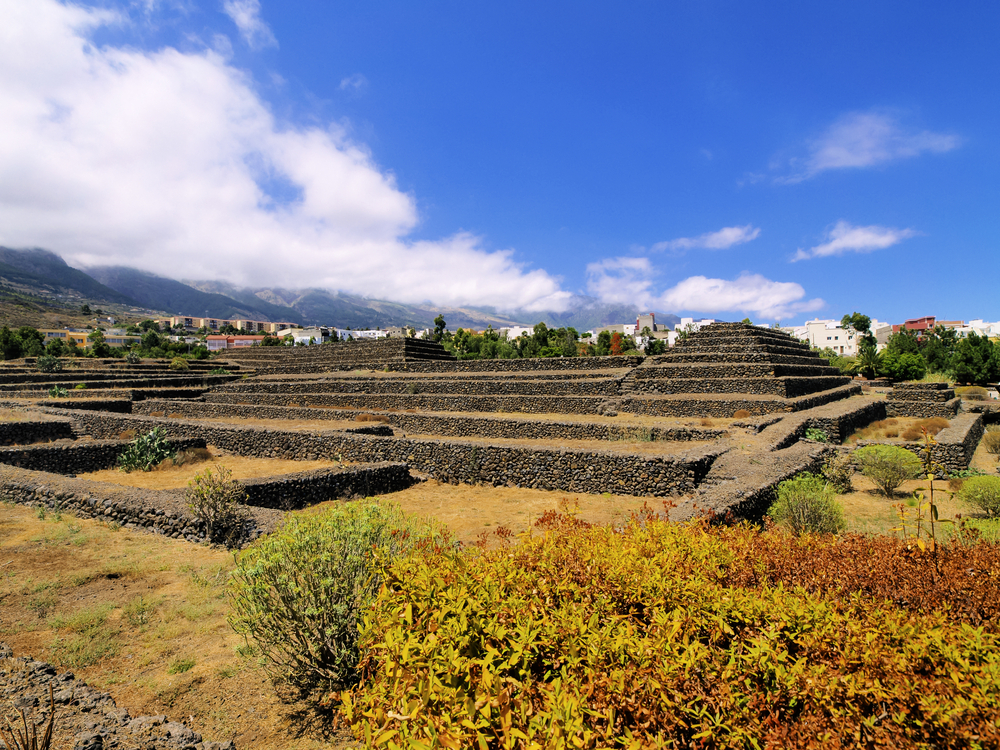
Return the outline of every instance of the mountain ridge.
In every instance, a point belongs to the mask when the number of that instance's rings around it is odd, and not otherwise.
[[[435,317],[443,315],[450,329],[522,326],[532,326],[542,320],[550,327],[573,327],[581,332],[605,325],[629,323],[642,311],[631,305],[603,303],[592,297],[575,294],[567,311],[501,311],[488,307],[411,304],[369,298],[340,291],[314,288],[292,289],[277,287],[240,287],[224,280],[177,280],[125,266],[97,266],[82,270],[71,267],[57,254],[41,248],[15,249],[0,247],[0,278],[22,286],[51,288],[74,292],[92,300],[101,300],[162,311],[166,315],[231,319],[265,320],[303,325],[334,325],[344,328],[411,326],[419,328],[433,327]],[[660,322],[671,326],[680,320],[676,315],[657,313]]]

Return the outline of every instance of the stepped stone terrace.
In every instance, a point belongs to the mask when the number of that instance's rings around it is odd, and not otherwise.
[[[126,366],[119,361],[85,361],[56,375],[41,375],[28,362],[0,369],[0,390],[9,403],[30,404],[45,427],[18,426],[9,443],[48,437],[65,444],[44,454],[25,444],[0,455],[0,461],[42,472],[76,474],[88,459],[81,438],[102,442],[98,452],[106,465],[120,449],[122,436],[161,427],[172,440],[197,442],[233,455],[264,460],[316,461],[351,467],[351,480],[330,476],[331,468],[295,480],[312,503],[328,492],[394,492],[407,485],[406,479],[548,490],[591,495],[676,498],[680,518],[698,508],[756,518],[766,508],[776,483],[798,472],[816,468],[830,447],[802,440],[808,426],[821,428],[836,439],[885,414],[885,403],[860,395],[860,386],[785,333],[739,324],[713,324],[686,338],[665,355],[501,360],[456,360],[437,343],[408,339],[344,342],[307,347],[261,347],[227,351],[209,363],[193,363],[190,373],[171,372],[165,362]],[[61,384],[72,396],[46,399],[46,389]]]

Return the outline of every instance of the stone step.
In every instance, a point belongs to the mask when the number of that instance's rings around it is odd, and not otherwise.
[[[788,355],[763,352],[747,352],[737,355],[732,353],[721,357],[718,353],[700,352],[672,352],[674,353],[654,357],[650,367],[655,367],[661,364],[694,363],[720,364],[725,363],[762,363],[819,366],[828,366],[828,360],[817,356]]]
[[[664,378],[774,377],[789,376],[809,377],[822,376],[842,376],[838,368],[817,364],[731,363],[703,362],[705,363],[666,363],[636,370],[635,379],[640,381]]]

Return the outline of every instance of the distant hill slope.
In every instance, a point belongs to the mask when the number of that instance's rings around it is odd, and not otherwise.
[[[13,283],[41,288],[48,287],[74,291],[86,298],[130,305],[135,305],[136,301],[126,293],[106,286],[82,271],[68,266],[62,258],[54,253],[40,249],[15,249],[0,247],[0,276]]]
[[[221,294],[204,292],[184,283],[127,267],[113,266],[88,269],[89,274],[112,289],[129,296],[145,307],[163,310],[172,315],[208,317],[227,319],[248,319],[303,323],[303,317],[298,311],[286,306],[276,305],[255,297],[240,300]]]
[[[634,306],[603,303],[592,297],[575,294],[567,311],[500,311],[490,308],[440,306],[432,304],[409,304],[373,299],[325,289],[243,288],[224,281],[178,281],[124,266],[93,267],[84,272],[70,267],[56,254],[41,249],[16,250],[0,247],[0,281],[5,281],[17,291],[53,298],[70,291],[91,301],[138,306],[174,315],[236,319],[283,321],[304,325],[314,324],[358,328],[399,326],[432,327],[435,316],[443,315],[450,329],[518,326],[531,326],[542,320],[551,327],[571,326],[582,332],[601,326],[634,322],[640,311]],[[679,320],[678,316],[660,313],[657,317],[658,324],[674,326]]]
[[[278,305],[284,305],[298,310],[306,323],[356,328],[404,326],[412,325],[418,328],[433,327],[433,320],[439,314],[444,315],[450,329],[461,327],[484,328],[489,325],[496,327],[516,325],[518,321],[506,316],[471,308],[456,308],[427,305],[410,305],[382,300],[376,300],[341,292],[318,289],[293,290],[278,288],[244,289],[221,281],[187,281],[190,285],[203,291],[224,294],[235,299],[247,301],[252,297]]]

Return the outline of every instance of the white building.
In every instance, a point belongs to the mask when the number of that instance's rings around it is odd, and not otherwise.
[[[718,322],[714,319],[704,319],[696,322],[693,318],[684,318],[682,317],[675,327],[675,332],[684,332],[693,333],[699,331],[702,327]]]
[[[376,339],[389,337],[391,332],[384,330],[352,330],[335,328],[336,332],[340,341],[346,341],[349,337],[355,340],[364,339]]]
[[[525,334],[532,336],[534,332],[533,327],[513,326],[509,327],[504,327],[496,329],[498,334],[503,338],[506,334],[507,341],[512,341]]]
[[[830,348],[840,356],[856,356],[858,352],[858,344],[859,336],[856,331],[844,329],[839,320],[818,319],[807,322],[802,326],[782,329],[795,337],[808,342],[810,347],[819,349]],[[888,328],[891,332],[891,326],[873,319],[869,330],[877,337],[877,331]]]

